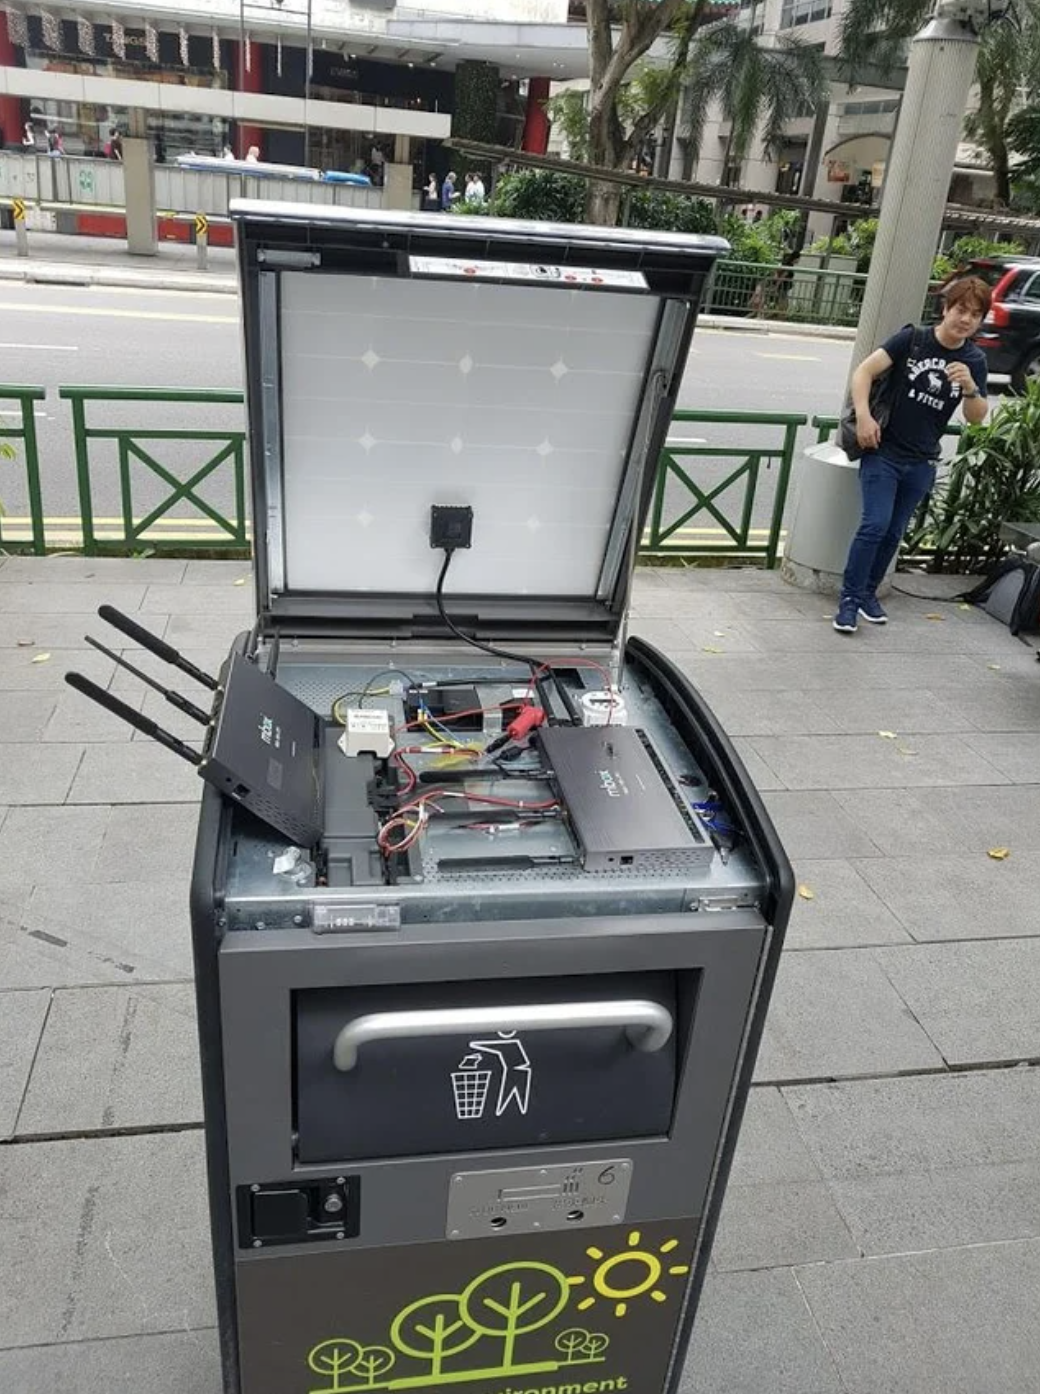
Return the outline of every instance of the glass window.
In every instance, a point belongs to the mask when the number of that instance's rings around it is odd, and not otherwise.
[[[832,0],[783,0],[780,24],[781,29],[800,26],[826,19],[831,16],[833,7]]]
[[[1022,299],[1029,302],[1040,305],[1040,273],[1036,273],[1022,291]]]

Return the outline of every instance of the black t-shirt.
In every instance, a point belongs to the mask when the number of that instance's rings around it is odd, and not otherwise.
[[[987,364],[983,352],[969,339],[958,349],[945,348],[938,340],[932,329],[918,331],[919,348],[916,354],[911,353],[914,329],[907,325],[881,345],[893,362],[892,372],[897,375],[896,391],[888,424],[882,431],[880,452],[898,463],[915,463],[936,458],[939,454],[941,437],[949,420],[961,399],[961,389],[947,379],[946,364],[960,361],[966,365],[980,393],[985,396],[987,389]]]

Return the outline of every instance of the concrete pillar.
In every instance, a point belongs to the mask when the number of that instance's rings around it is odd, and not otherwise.
[[[155,255],[157,250],[155,185],[151,143],[147,137],[147,116],[143,110],[134,109],[130,112],[129,129],[122,142],[128,252],[139,255]]]
[[[23,133],[22,101],[18,97],[4,96],[0,98],[0,125],[3,143],[10,145],[21,145]],[[0,9],[0,67],[18,67],[16,51],[10,38],[6,11]]]
[[[384,164],[383,208],[409,211],[412,207],[412,194],[413,172],[411,164],[402,164],[394,162]]]
[[[233,67],[235,91],[259,94],[262,90],[261,51],[259,45],[248,40],[244,42],[238,41],[233,44]],[[235,152],[238,158],[244,159],[252,146],[258,147],[262,159],[264,154],[262,132],[259,126],[238,122],[237,127],[237,148]]]
[[[546,77],[531,77],[528,82],[528,91],[525,122],[522,141],[522,149],[527,152],[544,155],[547,151],[550,124],[544,106],[550,92],[550,79]]]

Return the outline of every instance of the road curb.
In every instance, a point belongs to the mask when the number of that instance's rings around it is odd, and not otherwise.
[[[855,327],[803,323],[701,313],[698,317],[697,326],[744,334],[782,335],[786,337],[826,339],[854,342],[857,332]]]
[[[28,261],[20,266],[0,262],[0,280],[46,285],[99,287],[213,293],[238,295],[237,277],[231,276],[122,270],[84,265]]]

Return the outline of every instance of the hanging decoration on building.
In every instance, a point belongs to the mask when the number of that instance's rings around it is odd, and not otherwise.
[[[95,43],[94,26],[92,21],[79,15],[77,19],[77,41],[80,52],[89,57],[95,56]]]
[[[276,39],[276,65],[277,77],[282,78],[282,40],[279,34]]]
[[[149,62],[157,64],[159,60],[158,33],[154,26],[146,20],[144,33],[145,41],[145,51]]]
[[[62,46],[61,37],[61,27],[59,19],[54,15],[48,12],[43,12],[41,17],[42,29],[42,38],[44,46],[53,50],[60,50]]]
[[[26,15],[20,11],[10,9],[6,11],[9,38],[14,45],[26,47],[28,39],[27,20]]]
[[[124,61],[126,57],[126,42],[124,25],[117,19],[113,19],[111,27],[111,44],[114,55]]]
[[[220,39],[218,31],[215,27],[212,31],[212,65],[215,70],[219,71],[221,68],[221,62]]]
[[[189,38],[188,33],[185,27],[181,25],[178,35],[180,60],[183,66],[189,66]]]
[[[242,48],[244,55],[244,66],[246,72],[250,72],[252,65],[252,43],[247,33],[242,40]]]

